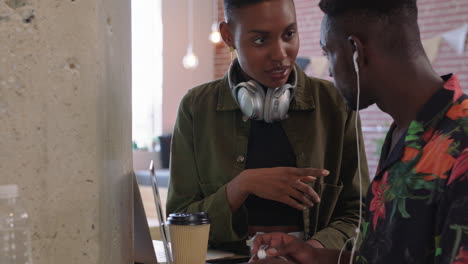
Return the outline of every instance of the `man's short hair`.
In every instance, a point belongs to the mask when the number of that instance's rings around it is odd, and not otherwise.
[[[383,48],[390,53],[403,56],[418,55],[423,50],[420,39],[419,28],[417,24],[418,9],[417,8],[416,0],[321,0],[319,6],[328,18],[327,23],[334,28],[335,31],[339,31],[344,38],[352,34],[363,35],[372,28],[374,29],[374,34],[379,40]],[[409,35],[403,32],[411,32]]]
[[[357,11],[366,12],[370,16],[381,16],[386,17],[396,15],[403,13],[413,19],[417,19],[417,7],[416,0],[321,0],[319,4],[320,7],[323,12],[330,17],[336,17],[344,15],[350,12]]]

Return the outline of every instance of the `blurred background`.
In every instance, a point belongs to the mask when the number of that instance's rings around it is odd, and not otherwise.
[[[226,73],[231,60],[228,48],[223,42],[213,43],[209,38],[212,31],[212,24],[224,18],[222,0],[197,0],[193,10],[190,10],[190,1],[185,0],[159,1],[141,0],[132,3],[139,7],[133,9],[133,58],[133,139],[136,144],[135,167],[140,168],[139,162],[145,151],[156,151],[160,168],[167,167],[167,146],[175,120],[179,100],[188,89],[216,78],[221,78]],[[466,45],[466,37],[468,29],[468,0],[418,0],[420,29],[425,48],[437,72],[441,75],[449,73],[457,73],[463,87],[468,87],[468,51]],[[307,74],[315,77],[329,79],[327,61],[323,56],[319,45],[320,35],[320,23],[323,15],[318,6],[319,0],[295,0],[301,45],[298,57]],[[392,119],[373,106],[361,112],[361,116],[366,149],[371,178],[374,174],[384,138]],[[185,69],[182,63],[188,45],[193,45],[193,51],[198,57],[199,65],[190,69]],[[188,38],[190,27],[195,31],[193,41]],[[189,12],[194,12],[193,21],[187,21]],[[156,18],[149,14],[151,8],[156,11]]]
[[[134,166],[143,194],[147,201],[146,205],[151,227],[156,224],[155,213],[151,200],[151,190],[147,187],[149,176],[146,168],[150,159],[156,159],[158,169],[156,174],[161,186],[163,203],[165,202],[167,191],[170,144],[171,133],[174,125],[179,101],[186,91],[195,86],[214,79],[222,78],[228,69],[231,59],[228,47],[220,40],[212,37],[217,25],[224,17],[223,0],[197,0],[195,5],[191,7],[191,0],[141,0],[133,3],[133,70],[133,116]],[[418,0],[420,29],[424,47],[437,72],[441,75],[449,73],[457,73],[463,87],[468,90],[468,48],[466,42],[468,27],[468,0]],[[301,45],[298,56],[298,64],[311,76],[332,80],[328,75],[328,63],[320,47],[320,26],[323,15],[318,6],[319,0],[295,0]],[[373,179],[377,166],[381,148],[387,131],[392,121],[391,117],[381,111],[375,105],[361,111],[362,126],[370,176]],[[198,65],[184,68],[183,59],[187,54],[187,46],[193,47],[192,51],[198,58]]]
[[[228,48],[220,41],[215,25],[224,18],[221,0],[0,0],[0,185],[14,184],[18,186],[19,197],[30,220],[33,264],[76,263],[131,263],[133,259],[133,174],[137,177],[151,226],[156,226],[154,205],[147,168],[150,160],[156,160],[156,173],[163,201],[166,199],[171,136],[180,100],[189,88],[223,76],[231,63]],[[438,74],[457,73],[463,87],[468,88],[468,50],[466,39],[468,28],[468,0],[418,0],[421,33],[425,48]],[[319,32],[322,15],[318,7],[318,0],[295,0],[301,41],[298,62],[310,76],[328,79],[327,62],[319,48]],[[366,151],[372,177],[377,165],[380,148],[391,119],[373,106],[361,112]]]

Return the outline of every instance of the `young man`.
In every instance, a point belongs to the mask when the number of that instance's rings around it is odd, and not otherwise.
[[[168,198],[167,213],[207,211],[211,220],[210,247],[247,253],[246,239],[260,233],[277,232],[292,233],[316,247],[340,248],[348,238],[354,235],[361,205],[358,186],[356,148],[355,115],[347,106],[332,84],[326,81],[307,77],[295,64],[299,46],[295,9],[293,0],[224,0],[226,19],[220,26],[222,36],[227,45],[236,51],[238,56],[224,78],[192,89],[185,96],[181,102],[173,136],[171,163],[171,178]],[[366,170],[362,173],[364,186],[368,185],[368,174]],[[361,168],[366,166],[364,150],[360,149],[362,160]],[[358,138],[362,141],[360,132]]]
[[[355,263],[468,263],[468,136],[468,97],[463,93],[455,73],[439,77],[433,69],[422,47],[417,20],[416,0],[322,0],[319,5],[325,14],[322,24],[321,45],[330,62],[330,73],[334,78],[336,86],[351,107],[362,109],[375,103],[382,110],[391,115],[394,120],[383,147],[379,168],[369,190],[367,198],[368,212],[362,236],[362,245],[355,259]],[[285,256],[297,263],[338,263],[339,250],[317,250],[284,234],[270,234],[258,238],[255,242],[254,253],[260,244],[268,244],[271,248],[268,253],[274,256],[280,255]],[[349,263],[350,253],[344,253],[341,263]],[[360,104],[356,103],[360,92]]]

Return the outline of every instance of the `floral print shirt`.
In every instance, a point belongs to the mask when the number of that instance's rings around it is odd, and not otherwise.
[[[445,81],[444,89],[439,90],[429,101],[411,124],[405,134],[396,144],[393,150],[389,152],[392,135],[396,124],[391,126],[383,147],[379,168],[367,194],[366,202],[368,210],[363,230],[363,241],[359,254],[356,258],[356,263],[468,263],[468,158],[467,139],[468,127],[468,96],[463,93],[456,75],[442,76]]]

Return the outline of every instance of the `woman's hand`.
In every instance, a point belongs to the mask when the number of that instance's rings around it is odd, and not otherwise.
[[[253,194],[259,197],[280,202],[302,211],[306,207],[311,207],[320,202],[320,196],[307,184],[314,181],[319,177],[326,176],[330,173],[326,170],[310,168],[278,167],[273,168],[251,169],[245,170],[230,182],[227,187],[228,200],[235,202],[231,204],[231,209],[238,209],[248,196],[248,195]]]

